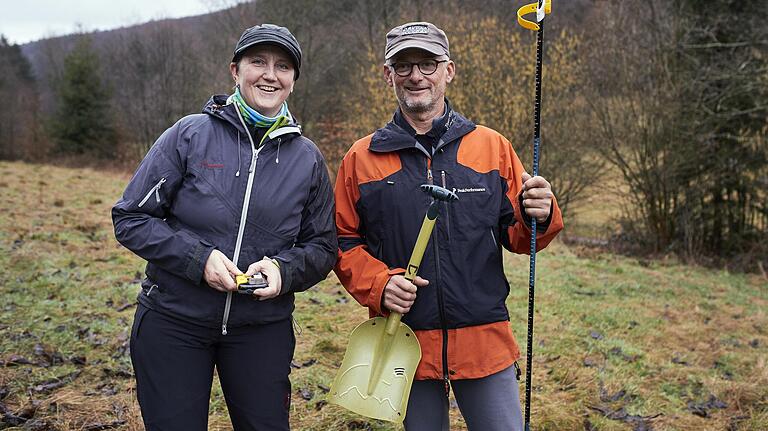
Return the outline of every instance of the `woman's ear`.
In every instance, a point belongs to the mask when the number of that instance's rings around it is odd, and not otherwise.
[[[231,75],[234,81],[237,82],[237,69],[238,67],[236,63],[232,62],[231,64],[230,62],[230,69]]]

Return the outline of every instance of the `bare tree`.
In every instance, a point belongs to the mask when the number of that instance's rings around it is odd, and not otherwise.
[[[623,2],[610,2],[600,12],[601,32],[616,36],[608,39],[596,34],[602,42],[591,63],[594,88],[600,89],[600,97],[592,100],[607,160],[620,169],[627,183],[632,204],[625,223],[626,231],[635,244],[646,243],[654,252],[676,251],[688,256],[733,256],[751,254],[765,257],[765,205],[766,197],[764,183],[768,161],[764,140],[766,124],[766,90],[758,78],[766,73],[764,8],[739,9],[746,5],[713,4],[682,0],[673,2],[652,1],[645,5]],[[609,57],[610,63],[599,59]]]
[[[201,71],[201,54],[195,50],[196,36],[172,22],[159,22],[150,24],[142,33],[126,33],[121,35],[109,51],[110,63],[108,78],[115,93],[113,110],[120,113],[120,127],[125,139],[138,154],[143,154],[159,135],[169,126],[185,115],[199,112],[207,96],[204,92],[205,77]]]

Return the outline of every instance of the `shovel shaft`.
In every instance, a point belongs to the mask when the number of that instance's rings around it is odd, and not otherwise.
[[[408,263],[406,270],[405,278],[412,282],[415,278],[435,224],[437,215],[435,210],[439,202],[433,201],[425,216],[421,227],[411,256]]]
[[[436,221],[436,209],[437,201],[433,201],[425,216],[421,227],[404,276],[408,280],[412,282],[416,276]],[[403,314],[392,312],[387,319],[386,333],[390,335],[394,334],[397,329]]]
[[[424,219],[421,227],[404,276],[408,280],[412,282],[415,278],[417,273],[436,221],[436,213],[435,209],[438,201],[434,201],[430,206]],[[400,313],[393,312],[387,317],[386,332],[389,335],[393,335],[397,330],[402,317]]]
[[[418,235],[417,240],[411,255],[404,277],[411,282],[415,279],[417,273],[436,221],[436,211],[434,211],[438,201],[434,201],[431,205],[424,219]],[[387,318],[385,333],[392,336],[397,330],[402,317],[401,313],[392,312]]]
[[[412,282],[415,278],[417,273],[436,221],[438,211],[437,210],[438,200],[433,200],[425,216],[422,224],[406,270],[405,278]],[[368,387],[368,395],[373,392],[381,374],[381,366],[384,362],[381,358],[389,354],[388,350],[391,343],[391,338],[398,330],[402,316],[400,313],[393,312],[387,317],[385,330],[385,334],[377,345],[375,357],[380,358],[372,365],[372,372]]]
[[[403,315],[399,313],[393,312],[387,317],[385,331],[387,335],[394,335],[398,329],[402,316]]]

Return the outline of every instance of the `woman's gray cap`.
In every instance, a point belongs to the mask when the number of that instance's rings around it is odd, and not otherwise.
[[[271,24],[262,24],[251,27],[245,30],[240,37],[234,51],[232,62],[237,62],[240,58],[246,49],[252,46],[265,43],[278,45],[286,50],[292,58],[295,68],[295,79],[298,79],[301,62],[301,50],[298,42],[288,29],[284,27]]]
[[[386,36],[385,60],[388,60],[398,53],[409,48],[418,48],[429,52],[437,56],[444,56],[449,57],[449,43],[445,32],[429,22],[411,22],[396,27],[389,31]]]

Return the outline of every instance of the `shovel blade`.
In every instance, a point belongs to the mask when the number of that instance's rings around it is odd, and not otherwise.
[[[417,339],[411,328],[400,322],[392,335],[386,333],[386,318],[376,317],[360,324],[353,331],[340,369],[331,387],[328,397],[328,401],[366,417],[400,423],[404,420],[414,374],[421,358],[421,350]]]

